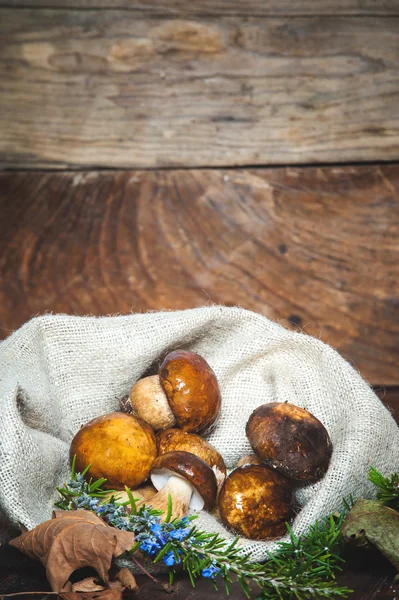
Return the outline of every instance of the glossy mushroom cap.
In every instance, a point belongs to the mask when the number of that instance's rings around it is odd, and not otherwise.
[[[303,481],[315,481],[321,478],[327,470],[332,452],[332,444],[327,431],[322,423],[305,409],[286,403],[270,403],[258,407],[249,418],[246,428],[246,434],[254,451],[263,463],[291,478]]]
[[[213,446],[198,435],[185,432],[180,429],[168,429],[157,434],[156,438],[157,442],[158,452],[160,456],[172,451],[182,451],[191,453],[195,455],[205,462],[211,467],[215,474],[219,489],[224,482],[226,475],[226,467],[223,458]]]
[[[205,360],[197,354],[189,351],[177,350],[168,354],[162,363],[159,372],[160,382],[169,402],[170,407],[174,414],[178,425],[182,430],[195,433],[199,432],[204,433],[210,431],[214,426],[220,414],[221,404],[221,396],[217,380],[214,372]]]
[[[195,510],[210,509],[213,505],[216,499],[217,491],[217,485],[215,475],[209,465],[196,456],[190,453],[181,451],[173,451],[158,457],[154,462],[151,471],[151,480],[154,486],[157,490],[161,490],[171,476],[177,476],[187,481],[193,488],[193,492],[189,507]]]
[[[249,539],[258,540],[274,539],[282,536],[287,532],[285,523],[291,519],[293,514],[292,504],[293,500],[293,490],[290,480],[265,466],[249,465],[237,468],[228,476],[219,494],[219,508],[220,518],[226,527]]]
[[[95,418],[80,429],[73,439],[70,448],[70,455],[71,461],[76,453],[76,471],[82,472],[89,464],[92,464],[87,476],[94,480],[103,477],[107,479],[104,487],[121,491],[126,486],[132,489],[147,479],[153,462],[157,455],[157,450],[155,436],[150,426],[142,420],[137,417],[119,412],[114,412]]]

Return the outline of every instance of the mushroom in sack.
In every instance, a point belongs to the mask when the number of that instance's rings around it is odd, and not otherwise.
[[[280,537],[286,533],[285,523],[291,520],[293,513],[293,488],[290,480],[283,475],[262,465],[246,465],[234,469],[226,479],[219,495],[218,507],[221,520],[226,527],[249,539],[258,540],[274,539]]]
[[[150,426],[140,418],[120,412],[114,412],[93,419],[79,430],[72,441],[70,449],[70,460],[76,455],[76,471],[82,472],[90,463],[92,465],[86,477],[94,479],[105,478],[104,488],[122,490],[126,487],[135,488],[147,479],[152,465],[157,455],[157,451],[155,435]]]
[[[208,464],[193,454],[182,451],[173,451],[159,456],[153,463],[150,476],[154,487],[159,491],[151,500],[152,508],[164,511],[164,518],[168,511],[169,495],[172,501],[172,513],[174,518],[181,518],[186,515],[189,509],[197,512],[203,509],[208,510],[214,505],[217,494],[217,484],[214,472]]]
[[[316,417],[306,410],[295,405],[284,403],[271,403],[260,406],[251,414],[246,427],[246,434],[254,452],[264,464],[295,480],[313,482],[323,477],[327,470],[332,452],[332,444],[328,432],[324,426]]]
[[[156,437],[158,450],[160,456],[172,451],[182,451],[194,454],[208,464],[214,472],[216,477],[218,488],[219,490],[226,477],[226,467],[223,459],[219,452],[208,442],[203,439],[199,435],[185,432],[180,429],[169,429],[164,431],[159,432]]]
[[[138,381],[131,389],[128,400],[124,399],[121,409],[136,414],[152,426],[155,431],[167,429],[176,425],[185,431],[206,433],[213,428],[220,414],[221,398],[219,387],[215,374],[207,362],[200,355],[189,351],[177,350],[168,354],[160,366],[158,375],[149,376]]]

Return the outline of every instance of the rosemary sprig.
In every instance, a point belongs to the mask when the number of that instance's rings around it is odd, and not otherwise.
[[[138,508],[132,493],[128,491],[129,502],[119,503],[117,494],[107,501],[103,497],[110,492],[102,489],[104,480],[85,482],[83,474],[75,473],[73,464],[71,480],[58,490],[61,498],[55,505],[66,510],[81,509],[91,510],[103,518],[112,526],[135,532],[136,542],[130,553],[139,549],[155,563],[162,561],[170,568],[169,580],[172,584],[176,565],[181,565],[188,575],[193,586],[199,577],[209,578],[217,589],[218,578],[222,579],[224,590],[228,593],[234,575],[247,598],[255,585],[259,590],[258,600],[267,600],[272,598],[305,600],[316,596],[326,598],[347,597],[351,590],[337,586],[334,575],[343,561],[339,555],[340,547],[340,529],[346,510],[337,516],[333,516],[311,527],[306,535],[297,537],[288,525],[289,541],[280,543],[277,551],[264,563],[253,563],[250,556],[239,547],[239,538],[229,541],[216,534],[204,533],[194,525],[195,516],[171,520],[172,508],[170,498],[166,521],[160,519],[161,512],[143,504]],[[128,503],[131,509],[130,513],[125,509]]]
[[[369,472],[368,477],[369,481],[377,487],[377,498],[381,503],[394,509],[399,510],[399,473],[394,473],[389,477],[384,477],[378,470],[371,466]]]

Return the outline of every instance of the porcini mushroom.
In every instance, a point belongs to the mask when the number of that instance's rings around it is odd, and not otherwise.
[[[172,501],[172,513],[174,518],[182,518],[190,508],[195,511],[211,508],[215,501],[217,493],[216,477],[210,466],[199,458],[191,453],[180,451],[173,451],[160,456],[154,461],[151,471],[151,480],[158,493],[151,499],[151,504],[154,509],[163,510],[166,515],[168,508],[168,499],[170,494]]]
[[[219,490],[225,479],[226,475],[226,467],[223,459],[219,452],[208,442],[203,439],[199,435],[185,432],[180,429],[170,429],[159,432],[156,437],[159,456],[172,451],[184,451],[194,454],[208,464],[214,470]]]
[[[257,465],[248,465],[234,469],[226,479],[220,492],[218,505],[220,517],[226,527],[249,539],[258,540],[274,539],[282,536],[286,531],[285,523],[292,518],[293,489],[290,480],[281,474],[274,471],[265,466]]]
[[[88,464],[92,464],[87,476],[96,479],[103,477],[107,480],[103,486],[109,489],[122,490],[126,487],[134,488],[147,479],[153,462],[157,455],[155,435],[151,427],[140,418],[120,412],[114,412],[93,419],[79,430],[71,442],[70,455],[71,461],[76,454],[76,470],[82,472]]]
[[[327,431],[322,423],[307,410],[288,403],[271,403],[260,406],[251,414],[246,427],[246,433],[253,450],[263,463],[294,479],[304,481],[315,481],[321,478],[327,470],[332,452],[332,444]]]
[[[161,364],[158,375],[150,376],[138,381],[131,389],[129,397],[132,412],[142,418],[153,427],[155,431],[167,429],[177,424],[183,430],[189,432],[199,432],[203,433],[213,428],[220,414],[221,402],[221,396],[215,373],[204,359],[194,352],[179,350],[169,353]],[[125,411],[127,404],[124,400],[123,405]]]

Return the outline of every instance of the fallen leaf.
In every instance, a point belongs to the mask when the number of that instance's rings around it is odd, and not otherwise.
[[[88,577],[84,579],[73,584],[71,590],[73,592],[96,592],[101,591],[105,589],[105,587],[99,584],[97,580],[93,577]],[[65,590],[65,585],[64,588]]]
[[[78,510],[76,511],[54,511],[52,519],[41,524],[32,530],[23,533],[8,543],[34,559],[40,560],[46,569],[46,575],[52,590],[58,592],[62,591],[70,576],[74,571],[84,567],[93,567],[106,586],[109,582],[109,571],[113,557],[118,557],[134,545],[134,533],[120,530],[108,525],[100,518],[90,511]],[[117,600],[107,597],[102,600]]]
[[[125,588],[123,586],[118,580],[117,582],[110,582],[109,587],[101,591],[93,592],[60,592],[57,598],[61,600],[122,600],[122,595]]]
[[[341,530],[344,539],[350,544],[354,546],[370,547],[374,546],[388,559],[397,570],[399,576],[399,513],[393,509],[383,505],[379,501],[359,499],[354,505],[347,516]]]
[[[120,581],[124,588],[129,590],[135,593],[138,591],[138,586],[136,582],[135,578],[132,572],[126,567],[122,567],[117,573],[115,578]]]

